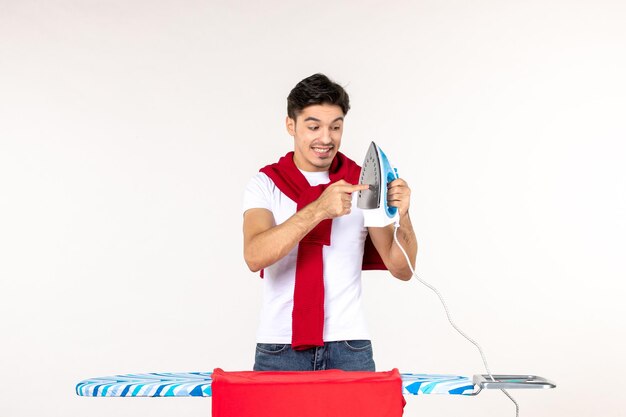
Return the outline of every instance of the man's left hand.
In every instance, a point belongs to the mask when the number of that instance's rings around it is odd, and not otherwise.
[[[397,207],[399,211],[399,216],[405,216],[408,212],[410,204],[410,197],[411,191],[407,183],[402,179],[398,178],[388,184],[388,190],[387,195],[388,205],[392,207]]]

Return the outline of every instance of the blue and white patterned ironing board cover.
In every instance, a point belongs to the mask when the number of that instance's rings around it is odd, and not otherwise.
[[[183,373],[164,373],[130,374],[88,379],[80,382],[76,387],[77,394],[81,396],[98,397],[210,397],[212,393],[211,388],[211,372],[185,372]],[[475,389],[471,377],[448,375],[418,374],[402,373],[402,389],[404,395],[440,394],[455,395],[470,395],[474,393]]]

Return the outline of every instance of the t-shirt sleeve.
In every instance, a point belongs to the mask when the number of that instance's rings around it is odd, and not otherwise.
[[[244,191],[243,204],[243,212],[253,208],[264,208],[272,211],[272,200],[274,184],[266,174],[259,172],[249,181]]]

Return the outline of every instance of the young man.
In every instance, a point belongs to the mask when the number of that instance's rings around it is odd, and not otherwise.
[[[339,152],[345,117],[350,107],[348,95],[342,87],[318,73],[299,82],[289,94],[286,124],[287,131],[294,138],[294,151],[287,154],[276,163],[265,167],[249,182],[244,195],[244,258],[252,272],[264,271],[264,298],[257,343],[254,370],[314,370],[333,369],[375,371],[370,339],[361,303],[361,269],[387,269],[398,279],[409,280],[412,275],[404,256],[393,240],[393,224],[383,228],[364,228],[362,209],[356,208],[356,194],[369,186],[358,184],[360,167]],[[388,203],[399,209],[400,223],[398,238],[414,263],[417,250],[417,244],[409,216],[410,190],[405,180],[397,179],[389,184]],[[365,245],[368,234],[374,247]]]

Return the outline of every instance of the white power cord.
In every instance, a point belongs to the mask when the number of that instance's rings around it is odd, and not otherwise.
[[[462,336],[474,345],[478,350],[480,354],[486,371],[492,381],[496,381],[489,368],[486,358],[482,349],[478,343],[462,331],[453,321],[444,298],[436,288],[418,276],[412,266],[410,259],[405,250],[399,242],[397,236],[397,231],[399,227],[399,223],[396,221],[394,228],[394,240],[402,252],[413,275],[418,281],[431,290],[437,295],[445,311],[448,320],[452,327]],[[515,399],[504,389],[500,390],[515,404],[516,410],[516,417],[519,417],[519,406]]]

